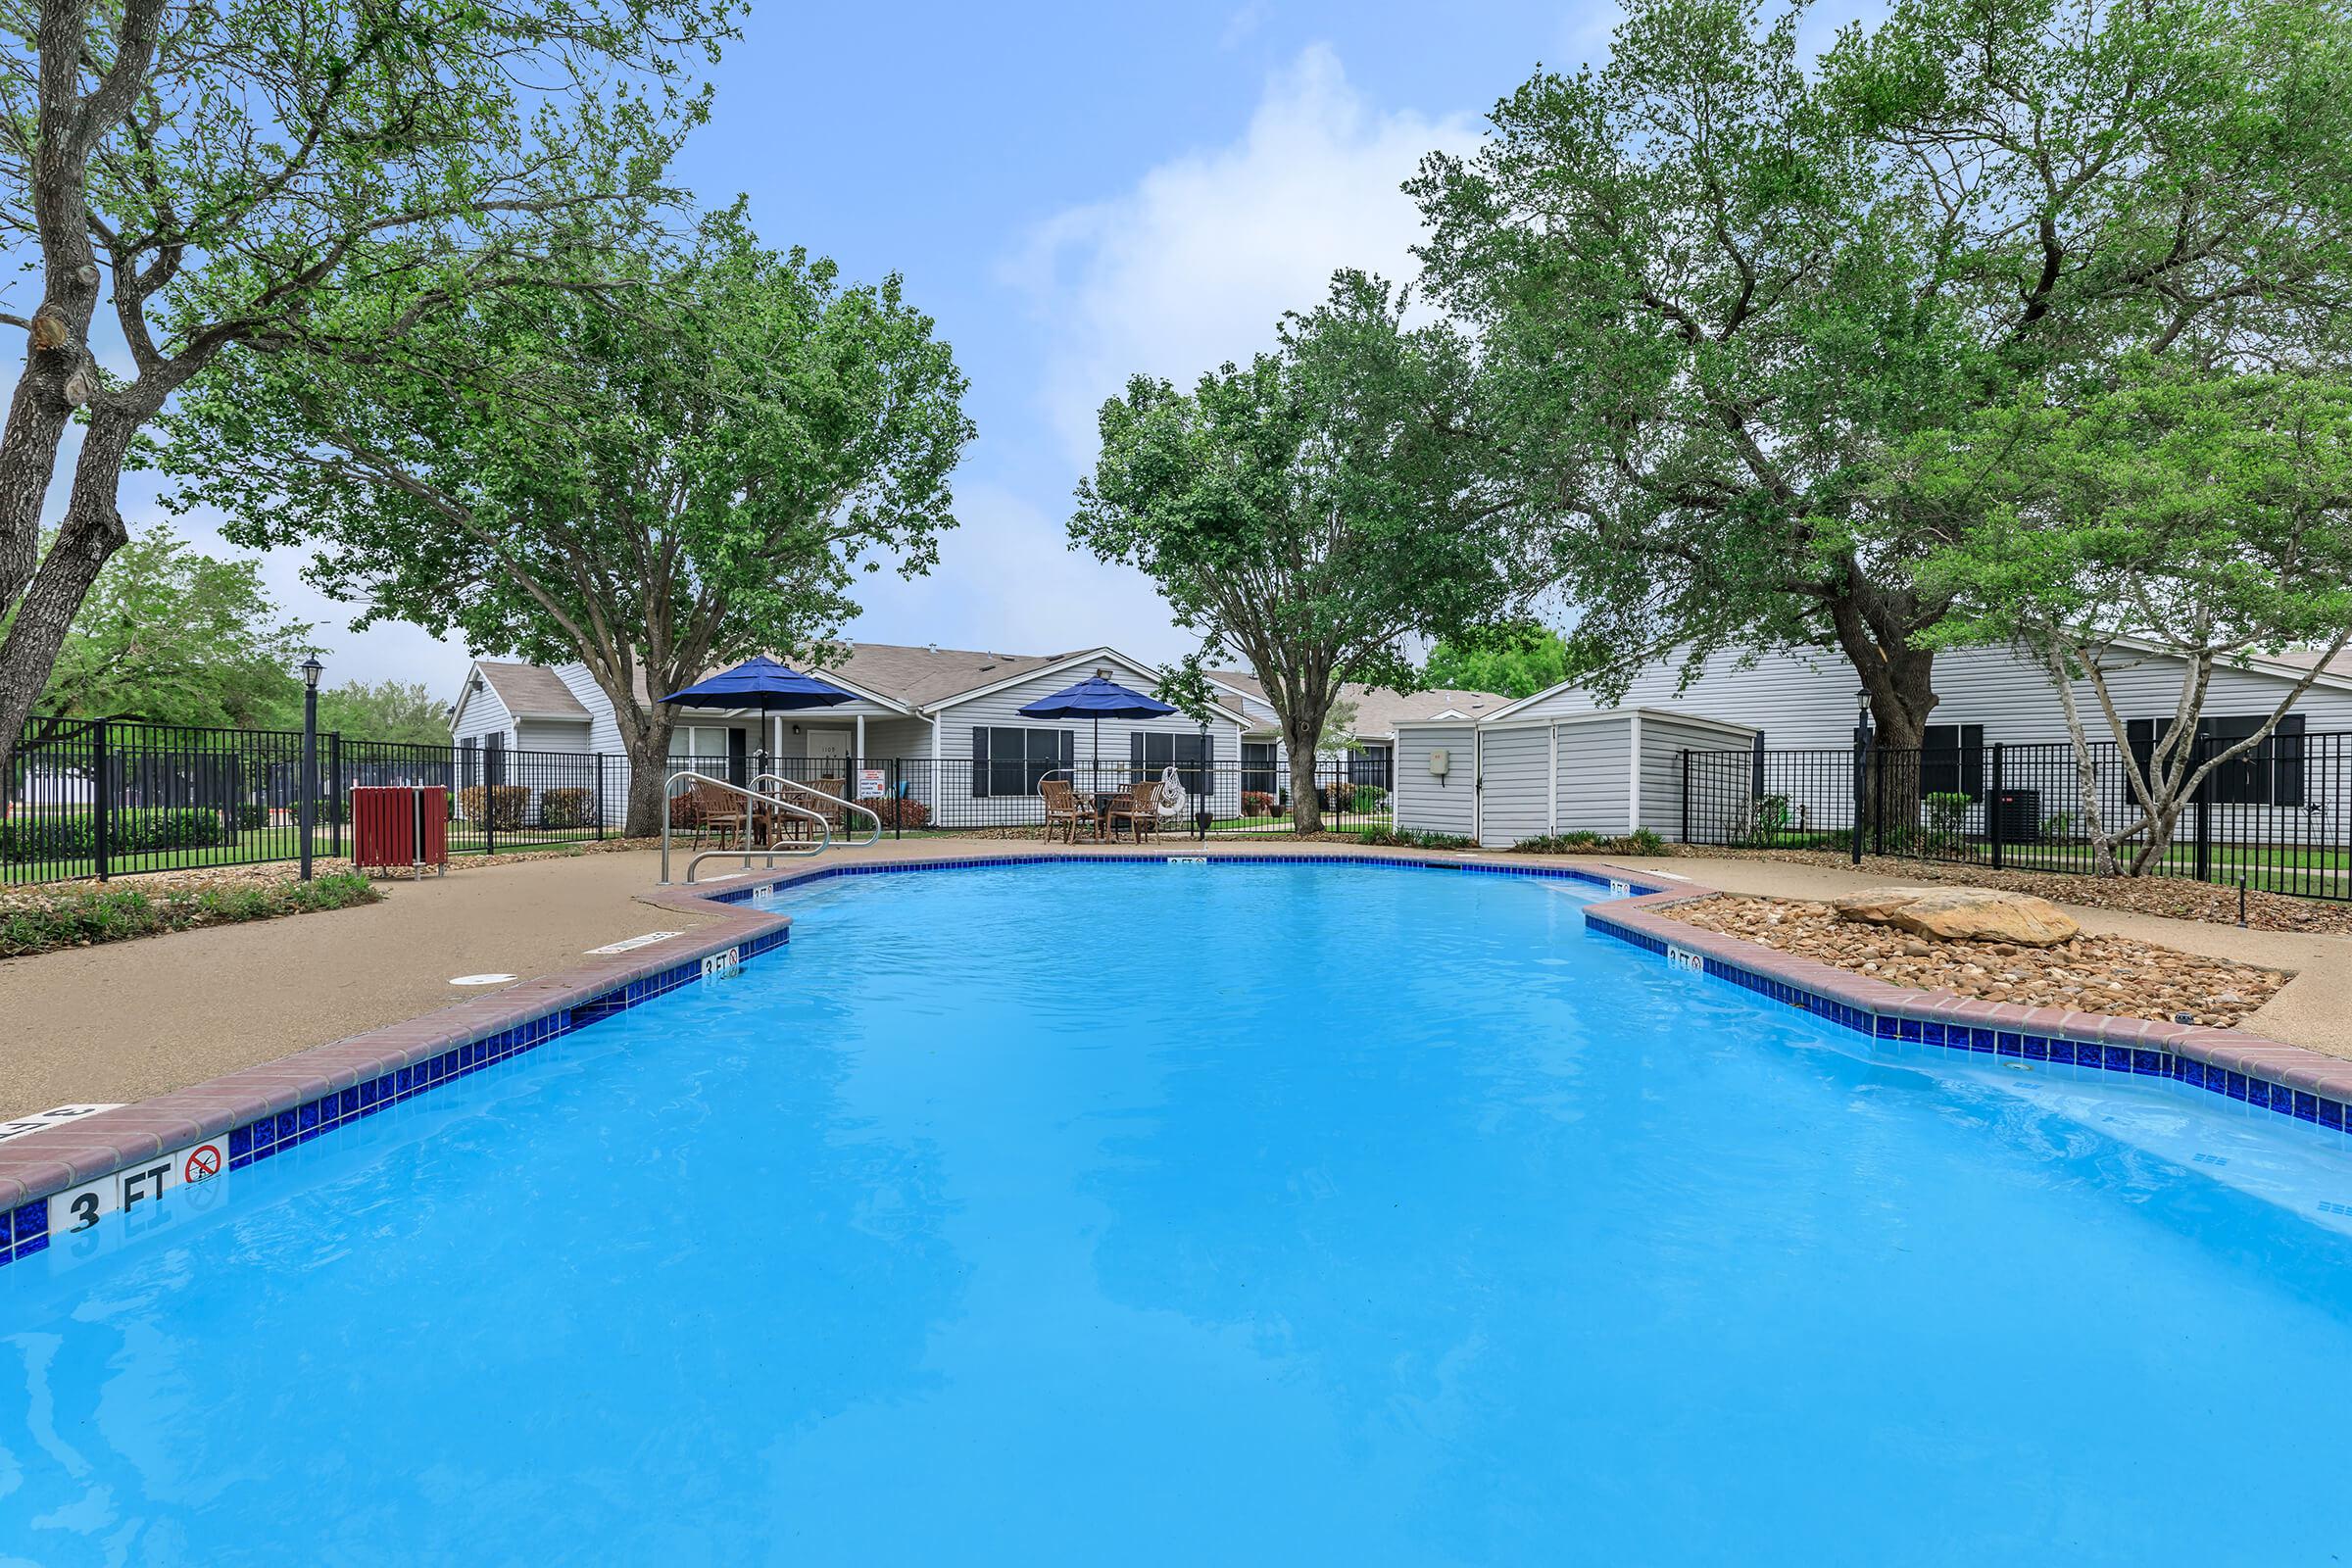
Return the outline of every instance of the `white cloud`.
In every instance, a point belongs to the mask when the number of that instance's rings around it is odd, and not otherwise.
[[[866,577],[856,592],[863,608],[848,634],[865,640],[985,649],[1017,654],[1055,653],[1104,645],[1149,662],[1172,662],[1198,644],[1198,637],[1169,625],[1166,607],[1150,581],[1132,568],[1107,565],[1068,545],[1064,513],[1052,513],[999,485],[968,481],[957,485],[958,527],[943,539],[941,564],[927,576],[908,581],[881,573]]]
[[[1469,149],[1478,138],[1475,119],[1378,111],[1349,84],[1334,51],[1317,44],[1270,80],[1244,135],[1232,145],[1179,156],[1147,172],[1129,191],[1058,214],[1035,227],[1004,274],[1027,295],[1046,341],[1041,391],[1050,424],[1076,463],[1092,463],[1095,411],[1137,370],[1183,380],[1270,345],[1279,316],[1319,302],[1334,269],[1352,266],[1403,278],[1414,270],[1408,249],[1421,232],[1416,208],[1398,187],[1426,153]]]

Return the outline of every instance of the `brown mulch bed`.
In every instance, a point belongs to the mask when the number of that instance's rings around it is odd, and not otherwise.
[[[2010,943],[1942,941],[1919,937],[1894,928],[1841,920],[1829,905],[1807,901],[1716,895],[1662,909],[1669,917],[1907,988],[1942,990],[1992,1001],[2150,1019],[2234,1026],[2266,1002],[2290,976],[2278,970],[2187,953],[2124,937],[2085,935],[2042,950]]]
[[[2057,903],[2234,925],[2238,917],[2237,888],[2174,877],[2111,878],[1957,865],[1899,858],[1866,856],[1858,869],[1899,884],[1946,883],[2030,893]],[[2352,903],[2307,898],[2250,890],[2246,893],[2248,928],[2282,932],[2352,933]],[[1788,850],[1738,850],[1691,847],[1687,854],[1852,869],[1848,856],[1832,852]]]

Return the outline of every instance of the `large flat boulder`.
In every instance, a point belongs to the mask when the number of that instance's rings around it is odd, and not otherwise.
[[[1946,941],[2006,942],[2038,949],[2064,943],[2080,935],[2080,925],[2047,901],[2031,895],[1971,888],[1880,889],[1832,901],[1841,918],[1876,924],[1887,924],[1923,937]]]
[[[1873,924],[1891,924],[1895,910],[1915,901],[1943,890],[1927,887],[1897,887],[1869,890],[1838,896],[1829,902],[1841,919]]]

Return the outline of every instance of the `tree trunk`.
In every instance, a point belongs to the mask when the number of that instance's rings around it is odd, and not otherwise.
[[[1322,830],[1321,800],[1318,784],[1316,748],[1325,714],[1284,716],[1284,737],[1290,764],[1291,813],[1295,833],[1310,833]]]
[[[128,536],[115,500],[122,464],[140,419],[122,410],[102,406],[95,411],[84,436],[69,502],[56,542],[31,575],[0,650],[0,777],[10,776],[19,738],[50,676],[65,636],[98,573]],[[0,507],[14,507],[17,498],[0,496]],[[0,519],[0,529],[13,525],[12,517]]]
[[[642,742],[628,750],[629,782],[623,832],[626,837],[640,839],[661,835],[669,778],[665,744],[654,748]]]
[[[670,740],[678,719],[665,705],[641,706],[634,691],[625,691],[625,696],[613,696],[612,686],[600,677],[598,687],[612,705],[612,723],[621,733],[621,751],[628,759],[628,811],[620,831],[631,839],[659,839],[662,821],[670,810]],[[649,691],[674,691],[678,687],[649,684]],[[649,683],[658,678],[647,672]]]

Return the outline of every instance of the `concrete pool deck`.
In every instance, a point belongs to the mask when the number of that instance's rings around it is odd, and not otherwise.
[[[656,931],[693,931],[713,916],[645,902],[658,893],[659,856],[648,850],[454,869],[446,879],[389,883],[383,904],[325,913],[209,929],[0,961],[0,1016],[7,1020],[0,1057],[0,1119],[72,1102],[131,1102],[500,992],[451,986],[454,976],[512,972],[519,986],[592,962],[588,950]],[[2296,978],[2243,1024],[2247,1032],[2352,1060],[2352,938],[2259,932],[2068,905],[2084,928],[2297,971]],[[1748,858],[1552,857],[1371,850],[1346,843],[1163,839],[1155,852],[1174,855],[1391,855],[1402,858],[1624,866],[1681,877],[1720,891],[1815,898],[1887,882],[1886,877]],[[869,851],[842,850],[789,866],[969,859],[1047,851],[1038,841],[956,839],[887,841]],[[1082,857],[1102,852],[1084,846],[1052,852]]]

